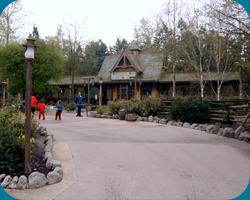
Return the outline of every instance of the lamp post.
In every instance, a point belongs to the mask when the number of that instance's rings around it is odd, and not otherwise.
[[[99,106],[101,109],[102,105],[102,88],[103,80],[101,77],[99,81],[100,86],[99,99]]]
[[[31,173],[32,169],[31,168],[31,147],[30,143],[31,129],[31,98],[32,78],[32,64],[35,60],[35,51],[37,47],[35,44],[35,40],[31,38],[28,38],[27,40],[27,44],[22,46],[26,47],[25,56],[25,62],[29,65],[27,66],[26,81],[26,110],[25,129],[25,174],[27,174]]]
[[[7,83],[7,82],[5,79],[2,83],[3,87],[3,98],[2,105],[4,108],[5,102],[5,90]]]

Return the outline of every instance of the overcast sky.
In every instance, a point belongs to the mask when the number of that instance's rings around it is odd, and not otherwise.
[[[128,0],[124,1],[114,0],[68,0],[70,1],[62,0],[23,0],[23,8],[31,11],[34,13],[31,17],[29,30],[31,33],[34,22],[37,27],[42,38],[49,35],[52,36],[56,35],[58,23],[64,25],[63,20],[69,24],[76,19],[80,22],[79,23],[87,19],[86,24],[86,34],[84,34],[86,40],[96,40],[100,39],[109,46],[115,44],[117,36],[124,38],[129,42],[133,40],[134,27],[143,17],[151,19],[155,14],[159,12],[165,0]]]
[[[34,23],[37,27],[42,38],[46,36],[55,36],[57,30],[58,24],[64,25],[63,20],[69,26],[72,20],[77,20],[79,23],[86,20],[86,28],[84,34],[84,40],[96,40],[100,39],[109,46],[114,45],[118,36],[125,38],[129,43],[134,39],[134,28],[137,23],[137,26],[142,18],[147,18],[153,21],[152,17],[159,13],[162,8],[162,6],[166,0],[127,0],[123,1],[117,0],[23,0],[23,10],[32,12],[34,14],[26,18],[29,22],[30,26],[25,26],[25,36],[32,32]],[[183,0],[190,3],[194,0]],[[10,0],[1,0],[0,5],[2,1],[12,1]]]

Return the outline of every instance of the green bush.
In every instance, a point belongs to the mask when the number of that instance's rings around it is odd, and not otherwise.
[[[170,110],[170,118],[175,119],[173,120],[181,119],[183,110],[183,100],[178,98],[174,100],[171,105]]]
[[[23,114],[19,111],[18,106],[12,106],[6,106],[0,109],[0,174],[5,173],[10,173],[10,174],[14,171],[18,170],[19,168],[23,168],[24,162],[25,135],[25,123]],[[35,135],[38,126],[34,117],[31,122],[31,137]],[[33,152],[35,147],[34,142],[34,138],[31,138],[31,149]]]
[[[68,109],[66,110],[73,111],[77,108],[77,106],[75,102],[74,102],[69,103],[66,107]]]
[[[118,114],[121,109],[124,109],[125,111],[125,107],[126,101],[124,100],[118,100],[115,102],[109,103],[108,105],[110,112],[111,115],[116,114]]]
[[[142,100],[131,98],[133,99],[127,100],[118,100],[115,102],[113,102],[108,105],[110,112],[110,114],[118,114],[121,109],[124,109],[127,114],[130,114],[134,113],[139,115],[143,115],[147,116],[153,114],[151,115],[155,115],[157,111],[158,111],[161,105],[161,100],[160,98],[156,98],[151,96],[146,96],[148,97],[143,97],[143,99]]]
[[[189,97],[189,98],[183,101],[182,117],[183,121],[186,121],[192,123],[202,123],[209,122],[211,118],[210,111],[210,106],[208,102],[209,101],[203,100],[200,98],[193,97]]]
[[[103,115],[104,114],[110,114],[110,110],[108,106],[102,106],[102,107],[97,109],[97,114]]]
[[[161,99],[156,97],[148,96],[144,96],[142,99],[142,106],[141,104],[142,108],[141,107],[142,111],[141,111],[143,115],[147,116],[152,115],[156,115],[156,114],[159,109],[161,105]]]
[[[125,113],[130,114],[136,114],[141,115],[142,111],[142,103],[139,99],[135,99],[133,98],[128,101],[125,101],[124,103],[124,107]]]
[[[191,123],[201,123],[210,122],[211,117],[210,112],[210,106],[207,100],[203,100],[200,98],[193,97],[189,97],[189,98],[182,100],[184,99],[175,99],[172,103],[170,109],[170,117],[175,120],[177,119],[181,119],[181,121],[183,121]]]

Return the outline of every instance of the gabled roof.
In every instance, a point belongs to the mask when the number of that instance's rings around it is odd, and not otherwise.
[[[126,51],[121,54],[116,54],[105,57],[101,68],[95,80],[95,81],[99,81],[99,80],[102,76],[104,83],[113,82],[111,79],[110,74],[114,68],[117,63],[119,63],[119,61],[122,55],[126,55],[131,62],[135,65],[138,70],[139,71],[143,73],[139,76],[142,81],[156,81],[160,78],[161,72],[164,56],[163,54],[148,52],[138,52],[138,54],[136,58],[133,53],[133,52],[127,49]]]
[[[112,72],[116,70],[114,69],[121,68],[126,68],[130,67],[134,68],[137,73],[142,73],[142,71],[141,67],[136,58],[132,52],[127,51],[127,48],[121,55],[117,62],[116,62],[114,66],[111,70],[110,72]],[[129,62],[129,65],[126,65],[125,61],[126,61],[127,58]],[[120,61],[121,62],[124,61],[124,64],[122,65],[120,65]]]

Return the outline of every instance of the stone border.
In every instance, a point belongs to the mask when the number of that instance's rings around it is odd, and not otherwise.
[[[178,127],[189,128],[197,130],[204,131],[211,134],[217,134],[215,135],[231,138],[237,139],[248,143],[250,142],[250,133],[249,128],[246,128],[242,126],[239,126],[235,131],[234,129],[230,127],[222,128],[222,124],[217,122],[218,123],[212,124],[191,124],[187,122],[176,121],[162,118],[162,119],[157,117],[157,116],[153,117],[151,114],[149,117],[142,117],[137,115],[136,117],[136,121],[142,121],[156,123],[170,125],[176,126]],[[95,112],[90,112],[89,117],[102,118],[115,119],[119,119],[119,115],[108,115],[106,114],[102,115],[98,114]]]
[[[13,178],[9,175],[1,174],[0,177],[0,181],[3,188],[10,189],[34,189],[43,187],[48,184],[49,185],[51,185],[57,183],[61,181],[63,177],[63,173],[62,166],[60,162],[54,159],[53,154],[53,134],[49,132],[47,132],[47,129],[41,126],[39,128],[39,132],[41,136],[46,136],[46,137],[44,141],[45,145],[44,152],[44,156],[43,161],[46,163],[46,167],[51,170],[46,176],[43,174],[36,171],[31,173],[28,178],[24,175],[23,175],[18,178],[18,176],[14,176]]]

